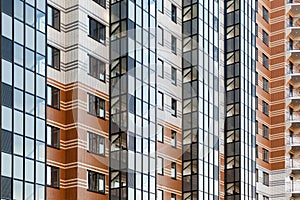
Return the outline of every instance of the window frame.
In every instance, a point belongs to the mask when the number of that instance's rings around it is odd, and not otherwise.
[[[270,157],[269,152],[267,149],[263,148],[263,161],[269,163],[269,155]]]
[[[159,0],[157,1],[157,5],[158,11],[160,11],[162,13],[164,13],[164,0]],[[158,6],[160,5],[159,2],[161,2],[161,8]]]
[[[161,143],[164,143],[164,129],[163,125],[159,124],[157,124],[157,127],[161,127],[161,141],[158,136],[160,134],[157,133],[157,141]],[[157,132],[159,130],[159,128],[157,128]]]
[[[269,46],[269,34],[265,31],[263,30],[262,36],[264,37],[262,39],[264,44],[268,46]]]
[[[159,156],[157,156],[157,173],[158,175],[162,175],[163,177],[164,173],[164,166],[163,168],[164,164],[164,158]],[[161,166],[158,166],[159,161],[158,163],[159,158],[161,162]],[[158,170],[159,168],[160,170],[161,171]]]
[[[87,187],[88,187],[87,190],[91,192],[97,192],[95,193],[105,194],[106,184],[106,179],[105,175],[91,170],[87,170],[87,184],[88,182]],[[91,187],[91,180],[92,182],[90,175],[96,175],[96,181],[98,181],[98,183],[99,184],[99,181],[99,180],[103,180],[103,190],[99,190],[100,184],[98,186],[98,190],[96,190],[92,188]],[[95,184],[95,188],[97,185],[97,184]],[[103,179],[100,179],[101,178]]]
[[[47,44],[47,66],[48,66],[59,71],[60,71],[60,64],[61,66],[60,62],[61,60],[60,49],[57,48],[52,46],[52,45]],[[50,60],[49,57],[50,56],[49,53],[49,47],[51,50],[51,60],[52,62],[50,66],[49,61]],[[55,60],[56,57],[58,60],[58,66],[54,66],[55,64],[54,60]],[[58,55],[58,59],[57,57]]]
[[[264,114],[268,116],[269,116],[269,104],[266,102],[264,101],[262,102],[263,106],[262,104],[263,108],[262,110],[263,114]]]
[[[89,32],[88,36],[94,40],[104,45],[106,45],[106,26],[93,18],[89,16],[88,15],[89,22],[89,26],[88,28]],[[91,23],[94,22],[96,23],[97,35],[98,36],[93,36],[93,34],[90,34],[93,32],[92,29]],[[104,32],[102,33],[104,38],[102,40],[101,37],[101,31],[103,31],[102,28],[104,28]],[[100,31],[100,32],[98,31],[99,29]]]
[[[171,130],[171,145],[173,148],[177,148],[177,132],[173,130]],[[173,141],[174,139],[174,143],[173,145]],[[173,139],[174,134],[175,136]]]
[[[57,88],[51,85],[47,85],[47,106],[48,106],[55,109],[60,110],[60,89]],[[57,101],[58,105],[56,105],[58,106],[54,105],[53,100],[54,99],[53,96],[53,90],[57,90],[54,92],[58,93],[58,97]],[[48,102],[50,93],[49,95],[49,89],[51,89],[51,103]]]
[[[171,114],[172,116],[177,117],[177,100],[173,98],[171,98]],[[175,108],[172,107],[175,105]]]
[[[87,55],[89,56],[89,68],[88,75],[89,75],[105,83],[106,81],[106,63],[102,61],[99,59],[98,59],[91,55]],[[97,65],[97,69],[96,71],[97,75],[92,75],[94,74],[91,69],[92,69],[92,60],[94,60],[95,61]],[[103,75],[103,79],[100,78],[101,72],[100,74],[101,69],[99,68],[104,67],[104,72],[101,74]]]
[[[173,4],[171,4],[171,20],[175,23],[177,24],[177,6]]]
[[[159,110],[164,110],[164,93],[160,91],[156,92],[158,93],[157,96],[157,106]],[[159,94],[161,97],[161,102],[159,102],[159,97],[158,99]]]
[[[173,35],[171,35],[171,52],[175,54],[176,56],[177,54],[177,38]]]
[[[93,2],[94,2],[102,7],[106,9],[106,0],[102,0],[104,3],[104,5],[100,2],[101,0],[93,0]]]
[[[269,10],[267,9],[263,6],[262,7],[262,16],[264,20],[268,23],[269,23]]]
[[[173,85],[177,85],[177,69],[176,68],[172,66],[171,69],[171,82]]]
[[[164,29],[159,25],[158,24],[157,31],[157,38],[158,44],[161,44],[159,45],[164,46]],[[160,36],[159,31],[160,29],[161,34]],[[159,41],[159,39],[161,36],[161,41]]]
[[[263,83],[263,90],[268,93],[269,93],[269,82],[266,78],[262,77]]]
[[[269,174],[267,172],[263,172],[263,184],[267,186],[269,186]]]
[[[89,93],[87,93],[87,104],[88,114],[90,114],[104,120],[106,119],[106,101],[103,99],[99,97]],[[90,104],[91,102],[90,98],[93,97],[94,99],[93,103],[95,103],[94,107],[95,108],[91,110],[91,106],[93,105]],[[100,108],[101,103],[103,107],[102,109],[104,113],[103,112],[103,116],[100,115],[99,111],[97,112],[98,108],[100,111],[101,107]],[[98,107],[99,105],[99,109]],[[93,111],[95,112],[92,112]]]
[[[159,62],[161,63],[161,74],[157,73],[158,75],[158,77],[164,78],[164,61],[162,59],[158,58],[158,64]],[[157,63],[157,67],[158,65]],[[157,71],[158,71],[158,70],[157,69]]]
[[[60,10],[51,5],[48,4],[47,6],[47,25],[60,32],[61,28],[61,15]],[[54,15],[58,14],[58,22],[57,26],[55,26],[56,22],[55,24],[55,18],[56,16]],[[51,13],[52,17],[52,23],[51,21],[52,25],[50,24],[49,23],[49,17],[48,17]],[[49,9],[50,9],[53,11],[50,13]]]
[[[60,187],[60,169],[61,168],[57,167],[51,165],[47,165],[46,167],[47,173],[47,188],[48,187],[59,189]],[[56,173],[57,173],[57,182],[56,184],[52,183],[55,182],[53,180],[53,174]],[[51,184],[48,184],[49,180],[48,179],[49,178],[51,178],[50,183],[51,181]],[[48,169],[52,170],[50,172],[50,177],[48,175],[49,174]],[[53,172],[53,169],[58,170],[55,172]]]
[[[98,155],[104,157],[106,156],[106,139],[105,137],[94,133],[89,131],[87,131],[88,135],[88,144],[87,142],[88,146],[87,151],[90,153]],[[96,147],[92,147],[93,145],[93,138],[90,137],[94,136],[96,140]],[[103,152],[102,154],[100,150],[101,140],[103,143]],[[96,148],[96,151],[94,151],[94,148]]]
[[[269,139],[269,127],[264,124],[263,125],[263,137],[267,139]]]
[[[269,69],[269,57],[263,53],[263,63],[262,63],[265,68],[268,69]]]
[[[47,145],[49,147],[57,149],[60,149],[60,128],[50,125],[47,124]],[[57,146],[53,144],[53,138],[54,138],[56,137],[53,137],[53,130],[54,128],[57,134],[56,139],[57,139]],[[48,143],[49,141],[48,132],[48,128],[52,129],[51,130],[51,144]]]
[[[176,180],[177,178],[177,166],[176,162],[171,162],[171,178]],[[172,171],[172,170],[174,170],[174,177]]]

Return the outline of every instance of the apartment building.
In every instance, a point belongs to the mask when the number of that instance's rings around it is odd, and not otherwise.
[[[226,200],[247,199],[300,199],[298,130],[299,126],[299,68],[299,0],[213,0],[209,1],[183,0],[5,0],[1,0],[1,54],[1,132],[0,136],[1,158],[1,174],[0,189],[1,199],[55,199],[166,200],[222,199]]]

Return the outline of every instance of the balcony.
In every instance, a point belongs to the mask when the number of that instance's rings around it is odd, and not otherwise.
[[[297,88],[300,87],[300,65],[287,65],[286,68],[286,76],[287,76],[286,78],[287,82],[292,84],[295,87],[293,88]]]
[[[292,136],[288,136],[286,140],[287,145],[292,146],[300,146],[300,135],[297,135],[293,134]],[[297,164],[299,161],[299,168],[300,166],[300,157],[298,161],[297,159]]]
[[[286,9],[287,13],[288,13],[293,16],[299,15],[300,13],[300,1],[298,0],[287,0]]]
[[[300,109],[300,93],[299,89],[292,89],[287,92],[288,95],[286,99],[286,104],[291,106],[292,107],[294,111],[299,111]]]
[[[299,197],[300,195],[300,180],[295,180],[297,181],[291,181],[287,182],[286,187],[288,193],[292,193],[292,196],[297,197]]]
[[[287,53],[286,57],[295,64],[299,64],[300,62],[300,41],[298,40],[294,40],[290,39],[289,43],[287,44],[286,55]]]
[[[288,113],[285,115],[289,118],[287,118],[287,122],[286,127],[289,128],[293,129],[295,133],[296,132],[300,132],[299,130],[300,126],[300,113],[298,112],[294,112],[292,113]]]

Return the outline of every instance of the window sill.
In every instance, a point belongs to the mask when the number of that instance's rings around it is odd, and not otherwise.
[[[92,189],[87,189],[87,191],[99,194],[105,195],[105,192],[98,191],[90,190]]]
[[[94,40],[95,41],[96,41],[101,44],[105,46],[106,46],[106,40],[103,42],[100,41],[96,39],[89,35],[88,36],[88,37]]]
[[[57,147],[50,145],[47,144],[47,147],[49,147],[53,149],[60,150],[60,147]]]
[[[60,190],[60,187],[58,186],[47,185],[47,187],[49,187],[55,189]]]
[[[47,104],[47,106],[56,110],[60,111],[60,107],[57,108],[57,107]]]
[[[106,83],[106,78],[104,78],[104,80],[98,78],[89,73],[88,74],[88,75],[104,83]]]
[[[87,111],[88,114],[98,118],[106,121],[106,118],[104,117],[100,117],[92,113],[88,112]]]
[[[87,152],[92,154],[97,155],[104,158],[106,157],[105,154],[100,154],[93,152],[89,150],[87,150]]]
[[[55,28],[55,27],[48,24],[46,25],[49,27],[50,27],[55,30],[60,32],[61,30],[59,26],[59,28]]]

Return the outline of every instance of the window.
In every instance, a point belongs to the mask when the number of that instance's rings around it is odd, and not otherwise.
[[[263,149],[263,161],[268,162],[269,162],[269,151],[265,149]]]
[[[157,31],[157,36],[158,44],[162,45],[163,47],[164,43],[163,39],[164,37],[164,31],[163,30],[159,25]]]
[[[256,119],[255,124],[255,133],[258,134],[258,121]]]
[[[91,18],[89,18],[89,36],[94,39],[104,44],[105,44],[106,36],[106,29],[105,25],[102,24]]]
[[[171,194],[171,200],[176,200],[176,194]]]
[[[258,145],[256,143],[256,149],[255,147],[256,153],[255,151],[256,155],[256,158],[258,158]]]
[[[162,92],[158,91],[157,100],[157,107],[162,110],[163,110],[164,104],[163,106],[164,102],[164,94]]]
[[[157,173],[161,175],[163,175],[163,165],[164,161],[162,157],[158,157],[157,160]]]
[[[255,101],[255,109],[258,109],[258,96],[256,96]]]
[[[269,104],[264,101],[263,102],[263,112],[265,115],[269,115]]]
[[[106,8],[106,0],[92,0],[95,2],[105,8]]]
[[[255,35],[258,36],[258,24],[256,22],[255,27]]]
[[[48,66],[49,66],[55,69],[60,70],[60,50],[58,50],[58,49],[48,45],[47,50],[47,60]]]
[[[269,136],[269,128],[265,125],[263,125],[263,137],[267,138],[268,140]]]
[[[258,48],[256,46],[255,53],[255,60],[258,61]]]
[[[176,169],[176,164],[177,163],[173,162],[171,164],[171,178],[176,179],[177,172]]]
[[[157,190],[157,200],[163,200],[163,190]]]
[[[106,65],[105,63],[91,56],[89,56],[89,74],[93,77],[98,79],[102,81],[105,81]]]
[[[60,31],[60,11],[57,9],[51,6],[48,6],[48,20],[47,24],[53,28],[59,31]]]
[[[268,33],[263,30],[263,41],[268,47],[269,43],[269,37]]]
[[[171,6],[171,18],[173,22],[177,23],[177,8],[173,3]]]
[[[267,186],[269,186],[269,174],[265,172],[263,172],[263,184]]]
[[[101,118],[105,119],[105,101],[102,99],[93,95],[89,94],[88,95],[88,112],[91,114]]]
[[[172,35],[171,38],[171,49],[172,53],[176,54],[177,52],[177,41],[176,37]]]
[[[157,75],[162,78],[164,77],[164,62],[160,59],[158,59],[157,68]]]
[[[164,0],[157,0],[157,4],[158,10],[159,11],[163,13],[164,12],[163,8],[164,10]]]
[[[172,67],[171,70],[171,80],[172,84],[176,85],[177,83],[177,72],[176,68]]]
[[[89,132],[88,145],[89,143],[88,147],[88,151],[90,152],[104,156],[105,156],[105,138],[99,135]]]
[[[263,19],[267,22],[269,22],[269,12],[263,5]]]
[[[157,139],[159,142],[163,142],[164,136],[164,129],[162,125],[160,124],[158,124],[157,129]]]
[[[50,126],[48,124],[47,129],[47,145],[51,147],[58,148],[60,147],[60,129],[56,127]]]
[[[259,176],[259,172],[257,168],[256,170],[256,182],[258,182]]]
[[[263,89],[264,91],[269,92],[269,81],[267,79],[263,78]]]
[[[176,147],[177,145],[176,131],[171,131],[171,145],[172,147]]]
[[[47,166],[47,185],[51,187],[59,188],[59,168],[57,167],[51,166]]]
[[[104,195],[105,191],[105,175],[91,171],[88,171],[88,190],[95,192],[103,193]]]
[[[255,72],[255,84],[258,85],[258,72]]]
[[[263,66],[268,69],[269,67],[269,59],[264,53],[263,55]]]
[[[60,90],[52,86],[49,86],[48,84],[47,89],[47,105],[57,109],[61,108],[60,107]]]
[[[172,98],[171,101],[171,114],[176,117],[177,117],[177,101],[176,100]]]

